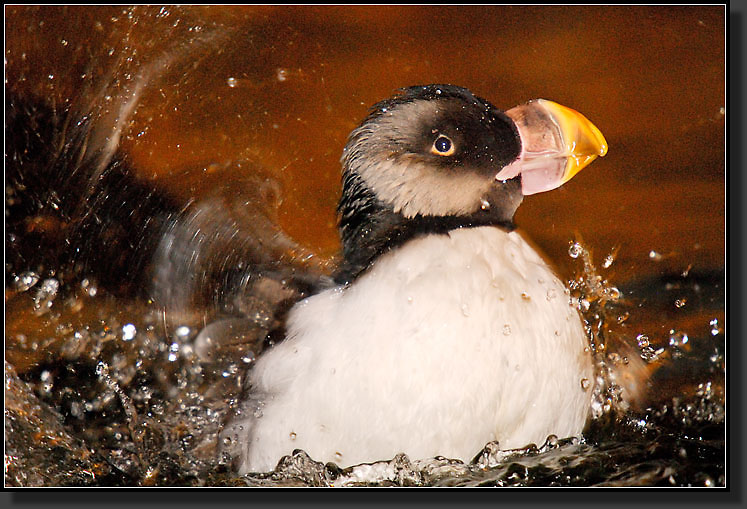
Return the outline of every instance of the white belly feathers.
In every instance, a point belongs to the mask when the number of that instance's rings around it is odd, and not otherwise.
[[[247,412],[229,426],[241,439],[241,473],[272,470],[282,456],[301,448],[317,461],[332,461],[343,467],[365,462],[389,459],[402,451],[415,460],[439,455],[470,461],[490,440],[498,440],[503,450],[534,443],[540,446],[551,433],[561,437],[580,435],[590,409],[591,390],[582,388],[582,379],[592,379],[592,365],[582,324],[562,284],[547,265],[517,232],[508,233],[493,227],[456,229],[447,235],[428,235],[411,241],[377,259],[376,264],[350,286],[331,289],[299,302],[289,313],[287,338],[260,357],[250,376],[253,395]]]

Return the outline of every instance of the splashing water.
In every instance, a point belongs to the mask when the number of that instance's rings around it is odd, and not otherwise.
[[[254,362],[254,352],[243,351],[246,362],[230,355],[211,357],[195,346],[201,332],[191,326],[164,329],[161,310],[149,302],[124,306],[102,289],[92,297],[82,285],[60,278],[52,311],[40,316],[57,337],[47,342],[43,336],[9,334],[8,358],[16,369],[6,363],[6,482],[11,485],[143,485],[358,486],[362,485],[455,486],[724,485],[723,329],[721,319],[707,309],[702,332],[671,327],[661,330],[636,323],[637,316],[648,308],[635,307],[636,293],[650,299],[663,291],[650,283],[645,293],[634,285],[623,292],[597,271],[588,250],[576,242],[577,275],[569,282],[569,292],[584,318],[596,369],[595,379],[578,381],[594,394],[593,418],[582,440],[550,437],[544,445],[505,452],[491,442],[469,463],[441,457],[414,461],[403,455],[345,469],[318,463],[301,451],[281,459],[274,472],[237,477],[230,468],[232,458],[217,451],[222,424],[238,404],[246,368]],[[695,305],[676,308],[667,294],[647,304],[654,315],[661,305],[682,314],[719,294],[703,295],[704,281],[698,282],[700,294],[680,281],[663,285]],[[638,402],[644,391],[630,380],[640,380],[640,369],[659,387],[675,387],[647,404]],[[36,298],[24,292],[9,300],[10,311],[36,317]],[[65,437],[66,449],[61,449],[44,437]],[[685,365],[692,378],[677,383]],[[220,327],[241,325],[225,321]],[[502,332],[511,335],[509,323]]]
[[[592,262],[591,252],[579,242],[571,242],[568,256],[581,262],[578,275],[568,283],[572,298],[583,317],[591,351],[594,360],[596,375],[593,391],[592,414],[593,418],[599,418],[603,415],[612,411],[625,411],[628,407],[623,388],[617,383],[619,376],[617,370],[626,368],[620,366],[623,357],[613,349],[618,345],[628,354],[627,344],[612,345],[607,336],[610,321],[619,322],[623,312],[618,309],[621,298],[620,291],[600,275]],[[603,266],[609,269],[615,256],[611,254],[605,258]],[[627,357],[625,364],[630,363]]]

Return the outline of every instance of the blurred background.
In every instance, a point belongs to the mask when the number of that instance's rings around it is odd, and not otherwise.
[[[16,7],[6,7],[6,90],[32,95],[59,107],[74,100],[114,68],[123,81],[171,48],[184,48],[183,53],[164,64],[146,85],[121,145],[141,178],[161,183],[171,193],[185,198],[201,194],[201,175],[215,169],[230,181],[232,168],[217,170],[225,161],[250,160],[281,182],[280,223],[293,238],[324,257],[338,250],[335,209],[339,193],[339,157],[349,131],[365,116],[368,107],[400,87],[430,83],[461,84],[504,110],[533,98],[547,98],[581,111],[599,127],[609,142],[610,152],[558,191],[528,197],[518,212],[517,222],[553,260],[563,265],[569,241],[578,236],[601,257],[617,247],[616,273],[622,280],[663,271],[724,267],[725,193],[725,9],[719,6],[503,6],[215,7]],[[175,181],[167,177],[176,172],[192,177]]]

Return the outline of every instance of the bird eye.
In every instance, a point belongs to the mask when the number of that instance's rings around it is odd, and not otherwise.
[[[440,135],[435,141],[433,145],[431,150],[434,154],[442,156],[448,156],[453,155],[455,150],[452,141],[448,137],[444,135]]]

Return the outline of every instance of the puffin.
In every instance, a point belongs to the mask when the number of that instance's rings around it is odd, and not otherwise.
[[[577,306],[559,277],[514,223],[514,214],[525,196],[558,188],[608,149],[600,130],[579,112],[549,100],[537,99],[504,111],[461,86],[434,84],[400,89],[390,98],[377,103],[349,137],[341,157],[342,189],[338,209],[342,259],[328,285],[291,305],[285,318],[284,337],[262,353],[251,366],[242,403],[223,431],[223,440],[240,474],[273,471],[281,458],[300,448],[316,461],[332,462],[342,468],[391,458],[403,452],[411,459],[446,457],[469,462],[492,440],[504,451],[545,442],[549,436],[580,437],[590,414],[594,369],[585,328]]]

